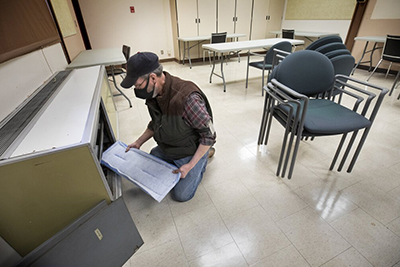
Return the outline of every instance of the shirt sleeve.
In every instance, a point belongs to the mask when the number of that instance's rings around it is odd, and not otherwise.
[[[185,103],[184,109],[183,116],[184,121],[191,127],[197,130],[200,136],[200,144],[208,146],[212,146],[216,141],[216,133],[214,132],[211,118],[207,110],[204,99],[201,96],[201,95],[195,92],[189,95]]]

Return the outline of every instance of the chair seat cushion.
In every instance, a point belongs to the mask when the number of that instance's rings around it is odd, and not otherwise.
[[[363,116],[347,108],[327,99],[309,99],[306,117],[304,123],[303,135],[312,135],[316,136],[323,135],[333,135],[351,132],[355,130],[365,128],[371,125],[371,122]],[[288,107],[279,105],[275,111],[275,117],[279,117],[277,120],[283,123],[282,116],[288,112]]]
[[[258,61],[256,62],[250,62],[249,65],[250,66],[260,69],[263,69],[264,61]],[[272,64],[265,64],[265,65],[264,69],[267,70],[271,69],[272,68]]]

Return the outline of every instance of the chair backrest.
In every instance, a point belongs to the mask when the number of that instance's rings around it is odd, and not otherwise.
[[[127,62],[130,56],[130,47],[126,45],[123,45],[122,50],[123,53],[125,58],[126,58],[126,60]],[[122,68],[127,69],[126,63],[124,64],[122,64]]]
[[[341,74],[347,76],[349,76],[353,68],[354,68],[355,60],[353,56],[348,54],[343,54],[332,58],[330,60],[332,63],[334,68],[335,74]]]
[[[212,33],[211,36],[211,43],[213,44],[218,43],[222,43],[226,42],[226,40],[227,32],[224,32],[220,33]]]
[[[325,54],[329,52],[341,49],[347,49],[347,47],[342,43],[329,43],[322,46],[321,46],[315,50],[315,51],[319,52],[323,54]]]
[[[349,50],[345,49],[337,49],[339,50],[335,50],[325,53],[325,57],[326,56],[330,59],[337,56],[342,55],[351,55],[351,52]]]
[[[272,64],[274,53],[274,49],[283,50],[281,51],[291,52],[292,48],[292,46],[290,42],[286,41],[282,41],[272,46],[267,52],[265,58],[265,63],[268,64]]]
[[[388,61],[400,63],[400,36],[392,35],[387,35],[386,41],[384,47],[382,57],[384,60],[388,60]]]
[[[282,38],[293,39],[294,39],[295,31],[295,30],[286,29],[282,29]]]
[[[340,36],[336,35],[331,35],[319,39],[313,42],[307,47],[306,46],[306,50],[314,50],[321,46],[325,45],[329,43],[334,43],[336,42],[343,43],[342,39]]]
[[[333,65],[329,59],[322,54],[315,51],[305,50],[301,50],[288,55],[279,65],[275,67],[271,74],[271,79],[274,79],[296,91],[307,96],[313,96],[327,91],[333,88],[335,77]]]

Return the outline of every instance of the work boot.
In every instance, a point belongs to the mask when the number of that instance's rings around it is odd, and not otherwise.
[[[212,158],[214,156],[215,152],[215,148],[213,147],[212,146],[209,150],[208,159]]]

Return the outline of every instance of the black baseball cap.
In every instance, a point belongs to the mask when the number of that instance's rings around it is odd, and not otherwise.
[[[149,52],[139,52],[129,58],[127,64],[127,74],[123,81],[121,82],[121,86],[125,88],[129,88],[133,86],[136,82],[138,78],[146,74],[150,73],[159,67],[159,61],[158,57],[155,53]]]

